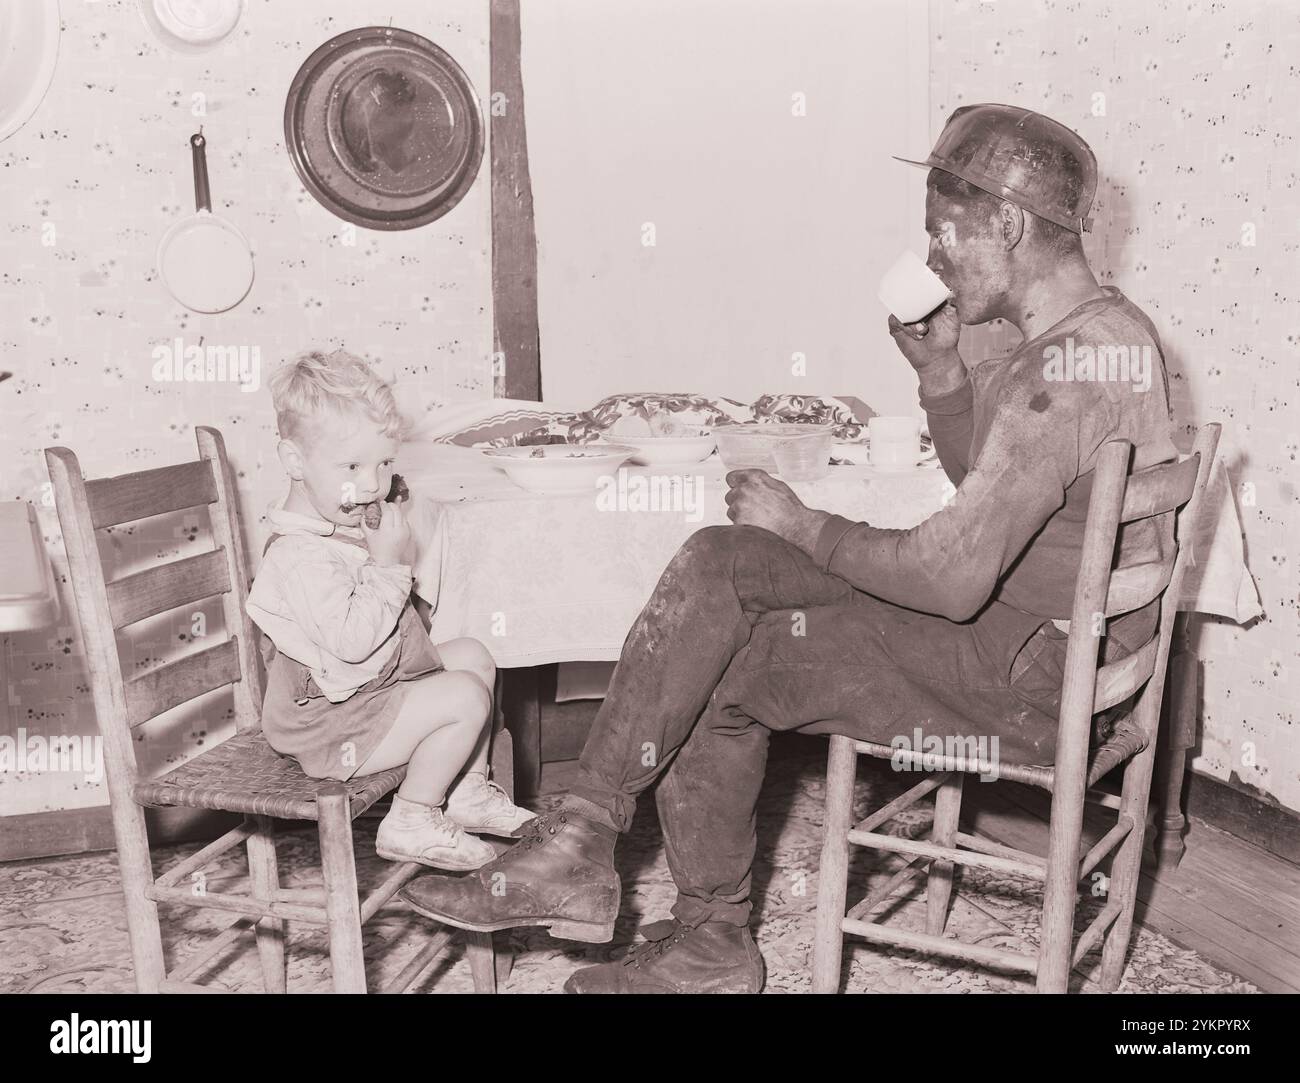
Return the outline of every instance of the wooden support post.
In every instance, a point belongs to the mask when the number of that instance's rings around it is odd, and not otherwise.
[[[478,932],[466,931],[461,934],[465,938],[467,956],[470,964],[475,994],[493,994],[497,992],[498,973],[494,955],[493,934],[489,932]]]
[[[516,803],[531,806],[539,793],[541,768],[541,709],[539,679],[539,669],[531,667],[499,671],[500,701],[504,722],[512,748],[514,779],[514,799]]]
[[[937,845],[950,847],[954,845],[959,819],[964,780],[963,773],[954,772],[938,790],[936,797],[932,841]],[[937,936],[943,935],[953,886],[954,862],[938,859],[931,863],[927,885],[927,933]]]
[[[341,783],[326,782],[320,786],[317,798],[321,861],[326,894],[327,928],[334,989],[336,993],[366,993],[366,979],[351,821],[347,791]]]
[[[852,741],[843,736],[831,735],[829,743],[823,834],[823,845],[819,869],[818,899],[814,934],[812,990],[816,993],[838,993],[841,978],[843,947],[843,932],[850,853],[848,835],[852,820],[857,754]]]
[[[537,300],[537,255],[530,173],[528,163],[523,86],[520,62],[520,0],[490,0],[490,65],[491,81],[490,142],[494,323],[494,350],[502,365],[494,368],[494,396],[541,401],[541,387]]]

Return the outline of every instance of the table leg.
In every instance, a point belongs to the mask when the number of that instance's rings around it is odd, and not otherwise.
[[[1182,809],[1182,794],[1188,751],[1194,746],[1196,737],[1198,693],[1198,658],[1190,649],[1187,613],[1180,612],[1176,618],[1171,646],[1159,747],[1155,767],[1155,828],[1153,846],[1158,869],[1170,871],[1176,869],[1186,850],[1183,838],[1187,820]]]
[[[11,691],[10,676],[11,671],[10,658],[10,635],[2,635],[0,639],[0,735],[16,735],[16,729],[13,725],[14,713],[10,700]]]
[[[500,669],[500,701],[505,723],[512,739],[514,763],[515,802],[529,806],[536,799],[540,786],[541,760],[541,720],[539,678],[540,670],[535,667]]]

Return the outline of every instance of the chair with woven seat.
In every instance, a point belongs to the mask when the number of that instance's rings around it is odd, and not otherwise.
[[[326,926],[335,992],[366,992],[361,928],[424,866],[396,863],[364,899],[359,898],[351,822],[402,782],[404,767],[342,782],[310,779],[294,761],[271,750],[259,728],[263,685],[256,648],[257,632],[244,611],[248,580],[236,494],[221,434],[213,428],[197,427],[198,460],[104,479],[84,480],[76,455],[63,447],[45,449],[66,550],[104,757],[137,989],[141,991],[222,991],[191,980],[251,930],[255,934],[265,990],[286,992],[285,921],[297,920]],[[236,735],[157,778],[140,778],[134,744],[138,726],[184,703],[228,686],[233,696]],[[207,506],[215,549],[107,581],[95,534],[98,530],[175,511]],[[219,595],[227,639],[129,679],[124,678],[116,631],[147,618]],[[241,813],[244,822],[155,878],[144,809],[178,806]],[[159,902],[211,908],[239,915],[212,942],[169,973],[165,964],[158,910]],[[319,834],[323,888],[288,888],[280,886],[272,819],[316,821]],[[195,891],[188,878],[240,843],[247,845],[250,894]],[[494,991],[509,962],[503,955],[499,974],[491,934],[465,933],[476,991]],[[400,991],[426,974],[457,931],[440,929],[383,991]]]
[[[1100,986],[1110,992],[1120,983],[1133,923],[1165,675],[1181,580],[1193,556],[1188,543],[1220,436],[1220,425],[1205,425],[1189,458],[1129,474],[1131,444],[1119,440],[1104,445],[1098,456],[1070,622],[1054,763],[1050,766],[984,762],[968,753],[945,754],[831,736],[813,963],[813,991],[834,993],[840,986],[844,934],[1034,976],[1039,992],[1067,992],[1070,971],[1104,938]],[[943,936],[958,863],[1027,877],[1044,883],[1038,950],[1029,955]],[[1052,794],[1046,858],[958,829],[965,775],[994,773],[998,777],[1037,786]],[[858,755],[891,760],[898,766],[935,773],[856,824],[853,820],[853,799]],[[1121,525],[1168,513],[1176,515],[1175,549],[1165,561],[1112,570]],[[1158,601],[1160,618],[1149,642],[1120,659],[1099,666],[1099,646],[1107,620]],[[848,870],[851,845],[901,854],[910,860],[875,891],[846,911]],[[914,879],[926,876],[926,933],[886,925],[872,916]],[[1111,856],[1107,902],[1075,943],[1074,922],[1078,883]],[[933,791],[935,798],[933,826],[928,841],[881,834],[879,827]],[[1115,824],[1081,856],[1084,807],[1086,800],[1116,812]],[[1113,736],[1090,750],[1094,717],[1116,707],[1125,713]],[[1120,795],[1095,789],[1101,777],[1124,763]]]

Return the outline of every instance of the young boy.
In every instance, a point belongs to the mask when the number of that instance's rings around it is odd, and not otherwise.
[[[433,646],[411,602],[413,547],[401,505],[384,501],[377,527],[366,523],[389,491],[403,424],[391,389],[360,358],[338,351],[304,354],[281,367],[269,380],[280,434],[279,456],[291,483],[287,497],[268,512],[274,533],[248,597],[247,612],[275,645],[262,712],[262,728],[273,749],[295,758],[310,777],[342,780],[407,765],[407,774],[377,832],[376,851],[382,857],[454,870],[475,869],[493,858],[494,849],[471,832],[507,836],[533,817],[486,777],[495,663],[481,643],[468,637]]]

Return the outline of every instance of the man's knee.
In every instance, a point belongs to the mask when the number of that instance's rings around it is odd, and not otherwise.
[[[712,525],[699,530],[689,537],[678,550],[677,559],[688,564],[729,563],[738,551],[768,544],[777,539],[771,532],[759,527],[743,525]]]

